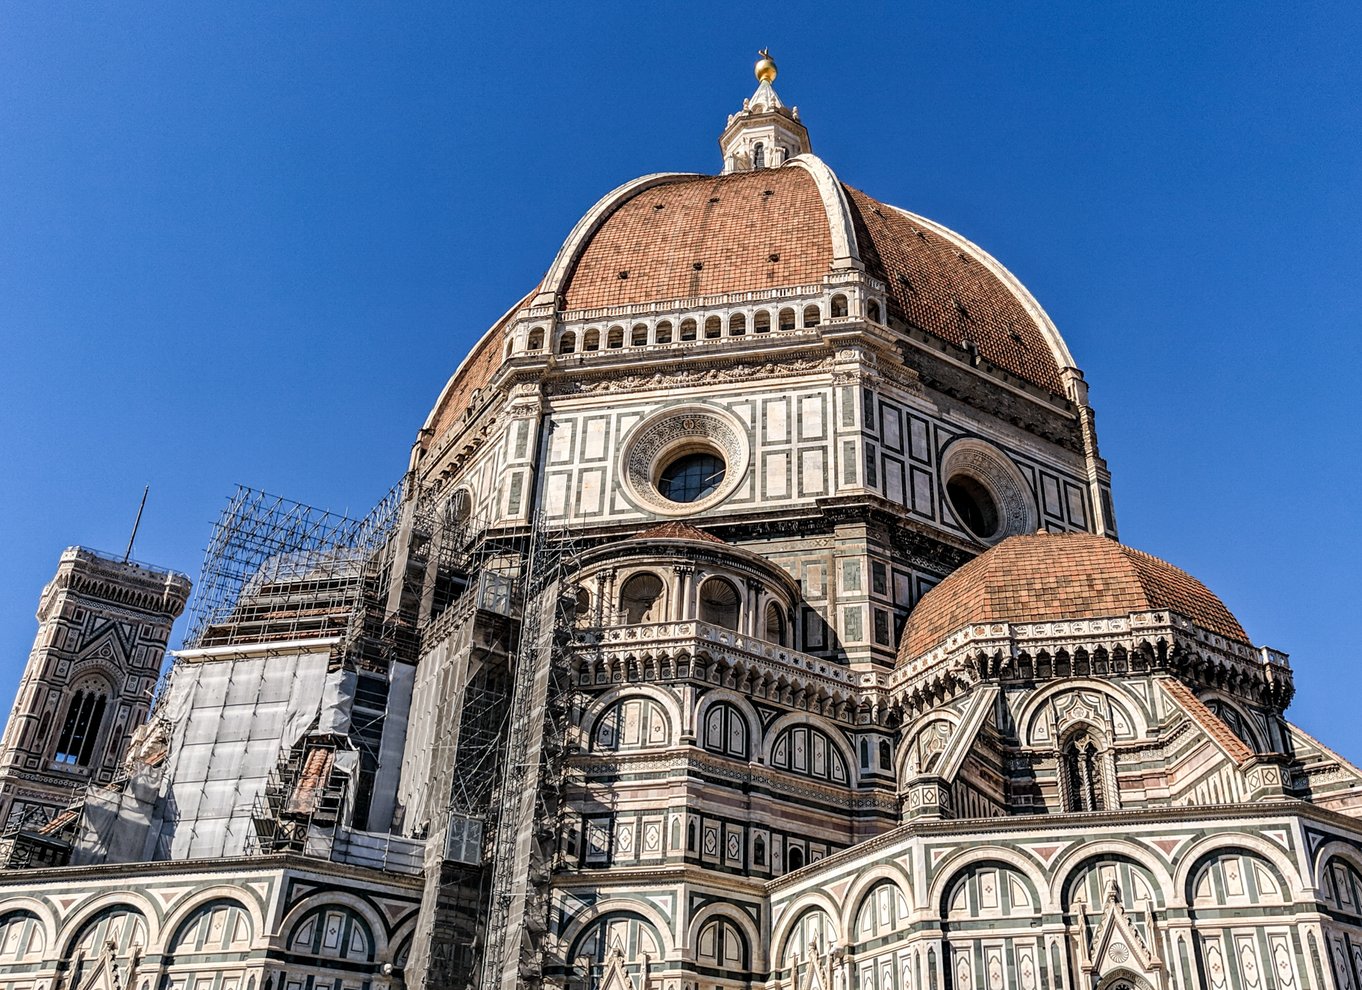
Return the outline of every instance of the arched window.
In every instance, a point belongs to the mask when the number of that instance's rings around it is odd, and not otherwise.
[[[534,327],[529,333],[527,346],[529,351],[539,351],[543,349],[545,337],[544,329],[541,327]]]
[[[796,846],[787,848],[786,859],[787,872],[792,872],[803,868],[805,864],[805,857],[802,848]]]
[[[777,769],[838,784],[847,784],[850,780],[846,761],[840,749],[824,731],[810,726],[797,725],[787,728],[781,732],[772,746],[771,755],[771,765]]]
[[[668,321],[662,321],[657,324],[655,338],[657,344],[664,344],[672,342],[673,325]]]
[[[693,319],[684,319],[680,326],[680,339],[683,341],[693,341],[697,339],[697,322]]]
[[[780,962],[781,969],[788,972],[789,984],[794,987],[810,986],[809,969],[820,962],[820,957],[829,951],[836,936],[836,931],[828,914],[820,908],[810,908],[797,919],[789,934]],[[800,866],[804,865],[801,856]]]
[[[631,333],[631,346],[646,346],[648,342],[648,329],[646,325],[641,323],[633,326]]]
[[[608,347],[612,349],[617,349],[624,346],[624,329],[620,326],[614,326],[609,329],[608,338]]]
[[[574,621],[576,625],[581,626],[591,624],[591,594],[584,588],[578,588],[575,594],[574,613]]]
[[[767,867],[767,846],[765,836],[758,834],[753,840],[753,865],[759,867]]]
[[[716,316],[711,316],[705,320],[705,337],[708,339],[716,339],[720,337],[722,333],[722,321],[720,317]]]
[[[699,595],[699,619],[704,622],[734,630],[738,629],[740,596],[736,587],[730,581],[712,576],[701,585]]]
[[[792,331],[796,329],[796,313],[794,309],[790,308],[785,308],[779,311],[778,326],[779,331]]]
[[[69,765],[88,766],[93,756],[102,725],[108,698],[107,687],[100,681],[92,679],[83,682],[72,695],[58,740],[54,758],[56,762]]]
[[[710,751],[744,759],[748,758],[749,750],[748,725],[741,711],[734,705],[724,702],[711,705],[706,713],[705,720],[704,748]]]
[[[654,574],[645,572],[633,575],[622,584],[620,595],[620,608],[626,623],[631,624],[659,621],[663,619],[663,598],[664,586],[662,580]]]
[[[886,880],[878,884],[867,893],[857,913],[854,931],[856,941],[863,942],[901,930],[909,924],[909,910],[907,900],[901,888],[893,880]]]
[[[82,987],[97,968],[101,966],[106,955],[112,954],[120,969],[137,952],[144,951],[148,944],[146,921],[140,911],[131,907],[119,905],[104,909],[86,924],[64,958],[79,958],[71,974],[70,987]]]
[[[748,959],[746,941],[733,923],[724,918],[715,918],[706,923],[700,930],[696,943],[697,959],[700,964],[731,971],[747,969]]]
[[[1070,811],[1100,811],[1106,809],[1101,753],[1092,735],[1085,730],[1072,736],[1064,749],[1061,757],[1065,810]]]
[[[583,973],[578,969],[578,982],[585,980],[584,986],[599,988],[605,961],[613,954],[618,953],[626,965],[640,963],[645,955],[655,963],[661,959],[661,940],[657,929],[639,915],[626,912],[616,912],[605,915],[588,925],[572,946],[568,958],[574,967],[588,966],[591,972]]]
[[[583,350],[590,352],[598,351],[600,348],[600,332],[598,328],[589,328],[585,333],[583,341]]]
[[[889,741],[881,739],[879,743],[879,759],[880,769],[885,770],[892,769],[892,749]]]
[[[558,351],[559,354],[570,354],[575,352],[576,348],[576,334],[572,331],[564,331],[559,338]]]
[[[357,913],[347,907],[336,905],[320,907],[305,915],[295,927],[289,939],[289,950],[294,953],[327,959],[367,962],[374,960],[374,940],[367,924]]]
[[[808,328],[817,327],[821,321],[820,310],[816,305],[810,305],[805,308],[803,315],[803,327]]]
[[[764,618],[765,634],[765,639],[769,642],[775,643],[783,646],[788,645],[786,641],[786,631],[787,625],[783,612],[778,603],[772,602],[767,605]]]
[[[180,958],[197,954],[214,954],[224,952],[246,952],[250,950],[253,937],[249,914],[241,904],[228,899],[219,899],[199,907],[181,924],[171,942],[171,951],[179,962]]]
[[[838,294],[832,297],[831,302],[831,318],[847,317],[848,313],[848,301],[846,295]]]
[[[746,331],[746,318],[744,313],[735,313],[730,316],[729,323],[729,336],[735,336],[744,335]]]
[[[763,142],[757,142],[754,147],[752,160],[754,168],[765,168],[765,151]]]
[[[650,698],[635,696],[619,700],[600,717],[596,724],[592,748],[599,751],[617,751],[665,747],[670,742],[670,726],[666,713],[660,704]]]
[[[754,333],[761,334],[768,333],[771,328],[771,316],[769,311],[761,310],[754,314],[753,323],[753,329]]]
[[[45,953],[47,943],[45,930],[39,918],[31,912],[20,910],[0,916],[0,964],[41,959]]]
[[[873,322],[881,322],[881,310],[878,302],[872,300],[867,303],[867,318]]]

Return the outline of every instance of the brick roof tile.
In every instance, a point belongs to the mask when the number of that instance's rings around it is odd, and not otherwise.
[[[905,663],[931,650],[950,634],[968,625],[999,622],[1021,623],[1124,616],[1132,612],[1171,610],[1186,616],[1203,628],[1244,644],[1251,642],[1237,619],[1206,586],[1186,572],[1162,560],[1109,539],[1088,533],[1040,534],[1013,536],[953,572],[919,602],[909,617],[900,642],[899,663]]]

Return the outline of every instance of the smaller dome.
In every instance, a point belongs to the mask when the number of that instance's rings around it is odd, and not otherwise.
[[[1101,536],[1085,533],[1040,533],[1010,537],[952,573],[921,600],[909,617],[900,642],[898,661],[902,665],[927,653],[954,632],[968,625],[1003,622],[1012,624],[1125,616],[1131,613],[1166,610],[1182,614],[1204,629],[1247,645],[1251,641],[1234,615],[1201,581],[1165,561]]]

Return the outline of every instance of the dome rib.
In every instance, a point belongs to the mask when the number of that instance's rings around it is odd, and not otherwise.
[[[974,624],[1007,623],[1014,624],[1127,616],[1131,612],[1172,611],[1184,615],[1203,629],[1251,646],[1247,633],[1222,601],[1194,576],[1160,559],[1107,538],[1088,533],[1038,534],[1013,536],[958,569],[923,597],[910,615],[901,637],[898,660],[901,666],[929,652],[956,631]]]

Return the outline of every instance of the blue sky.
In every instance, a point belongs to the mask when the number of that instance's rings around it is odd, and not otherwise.
[[[1362,111],[1362,6],[1355,4],[559,4],[0,4],[0,540],[0,706],[7,706],[33,636],[37,595],[68,543],[121,551],[144,483],[152,490],[135,556],[196,574],[213,519],[238,481],[334,510],[362,513],[402,474],[414,435],[448,375],[480,332],[538,280],[574,221],[607,189],[647,171],[717,171],[719,129],[752,88],[755,49],[769,45],[782,70],[776,86],[809,125],[814,147],[851,185],[956,228],[1007,264],[1049,309],[1090,381],[1124,541],[1183,565],[1224,597],[1255,640],[1292,653],[1299,687],[1292,717],[1354,760],[1362,759],[1355,636],[1359,469],[1354,396],[1362,366]]]

